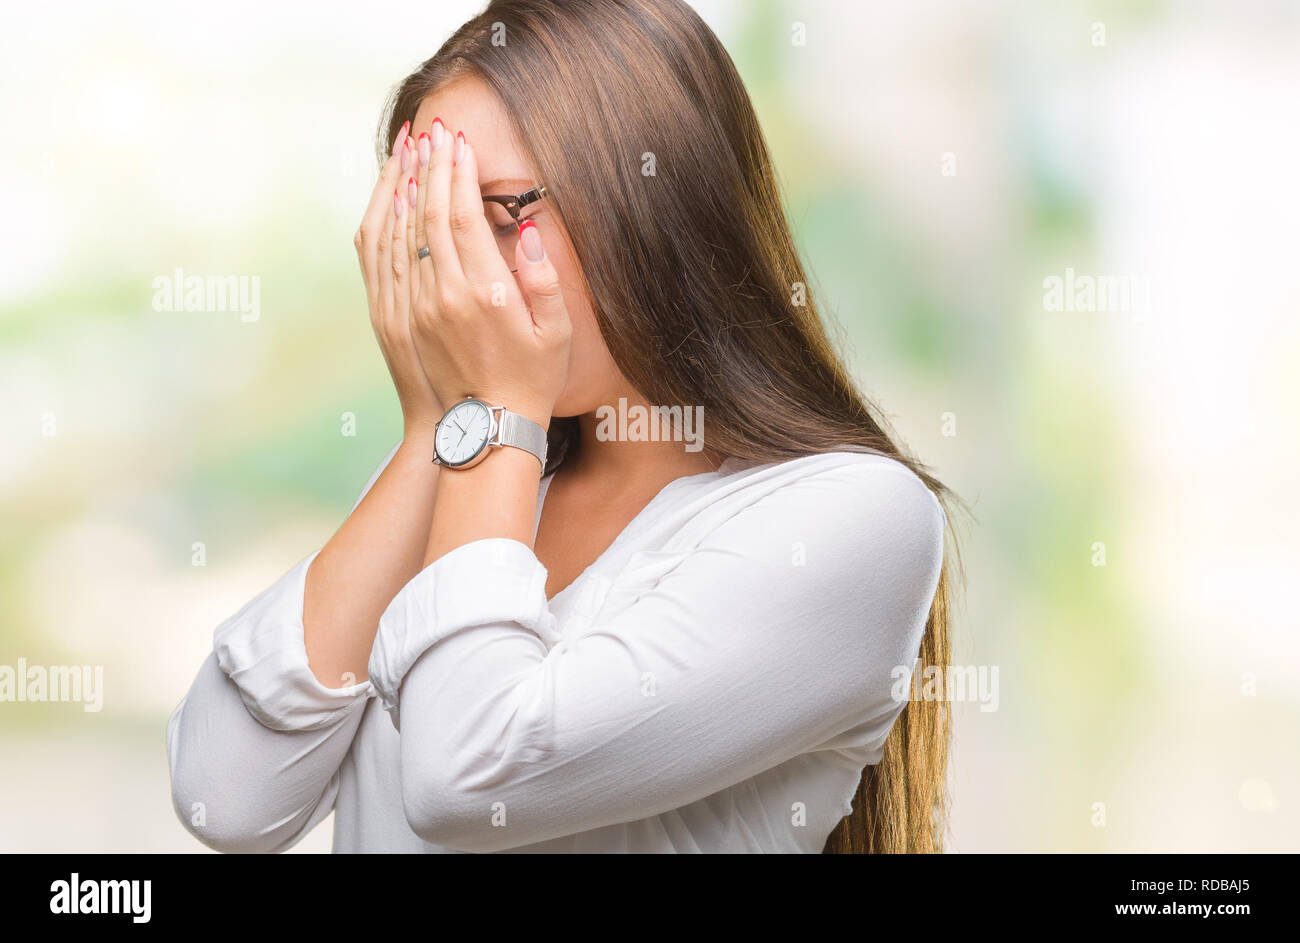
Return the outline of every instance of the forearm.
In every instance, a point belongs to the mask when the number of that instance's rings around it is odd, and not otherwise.
[[[314,560],[307,575],[304,597],[304,641],[312,673],[326,687],[341,687],[367,679],[367,664],[381,614],[395,595],[422,567],[439,480],[439,468],[433,464],[433,429],[409,433],[373,487]]]
[[[456,548],[480,539],[505,538],[516,540],[530,548],[534,546],[538,492],[541,468],[536,457],[519,448],[493,448],[492,454],[470,469],[445,471],[439,484],[423,562],[426,566]],[[538,423],[546,427],[545,410],[536,410],[533,414],[544,418]]]

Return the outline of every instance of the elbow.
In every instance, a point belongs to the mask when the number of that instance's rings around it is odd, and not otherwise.
[[[402,775],[402,797],[404,813],[410,828],[424,841],[462,852],[487,853],[499,851],[529,843],[531,839],[521,833],[511,818],[515,813],[506,788],[479,788],[468,784],[465,777],[449,773],[450,765],[442,762],[411,762],[409,756],[403,758]]]
[[[173,776],[172,799],[174,811],[185,830],[207,848],[225,854],[277,854],[292,846],[301,834],[295,826],[296,820],[277,825],[258,820],[235,795],[213,796],[210,790],[195,789]]]
[[[194,786],[181,770],[174,770],[172,776],[172,803],[175,814],[186,831],[205,846],[215,851],[232,854],[249,853],[263,853],[276,850],[272,841],[241,816],[226,814],[233,810],[212,802],[209,794]]]
[[[283,850],[284,843],[277,832],[261,826],[250,817],[239,797],[239,790],[230,783],[223,781],[218,771],[203,763],[201,751],[184,749],[179,738],[183,702],[169,722],[168,739],[168,754],[172,805],[177,818],[185,830],[206,847],[218,852],[236,854],[277,852]]]
[[[174,812],[184,829],[202,844],[214,851],[231,854],[273,853],[282,850],[277,835],[260,827],[241,811],[241,804],[234,797],[223,795],[221,790],[214,793],[210,780],[205,788],[203,776],[182,766],[173,768],[171,780],[171,795]]]

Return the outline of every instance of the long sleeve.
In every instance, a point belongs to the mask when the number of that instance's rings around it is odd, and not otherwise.
[[[465,851],[496,851],[663,813],[695,802],[850,733],[880,744],[904,704],[890,696],[896,665],[911,670],[940,573],[944,524],[942,508],[919,480],[899,465],[876,460],[840,464],[793,480],[727,517],[683,553],[666,555],[662,572],[572,636],[559,632],[545,596],[546,571],[525,545],[509,540],[481,540],[462,546],[434,562],[403,588],[382,617],[369,669],[377,694],[400,726],[403,803],[410,826],[425,840]]]
[[[187,694],[168,720],[167,739],[174,809],[184,826],[200,841],[217,850],[235,852],[278,852],[289,848],[330,813],[338,788],[338,770],[360,723],[365,703],[374,692],[369,681],[336,689],[327,688],[316,679],[309,666],[304,640],[303,611],[306,577],[314,552],[214,631],[214,652],[205,660]],[[366,494],[397,451],[395,447],[368,481],[361,496]]]

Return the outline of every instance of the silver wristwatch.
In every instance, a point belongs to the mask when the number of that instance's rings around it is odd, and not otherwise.
[[[493,406],[472,396],[451,407],[436,425],[434,463],[459,469],[471,467],[485,458],[491,446],[509,446],[534,454],[545,470],[547,454],[547,433],[541,426],[527,417],[508,411],[504,406]]]

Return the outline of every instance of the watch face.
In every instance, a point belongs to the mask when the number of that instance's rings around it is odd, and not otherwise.
[[[450,466],[463,466],[472,462],[484,452],[489,442],[491,430],[491,413],[485,404],[477,400],[467,400],[459,403],[448,411],[439,424],[435,438],[435,447],[439,461]]]

